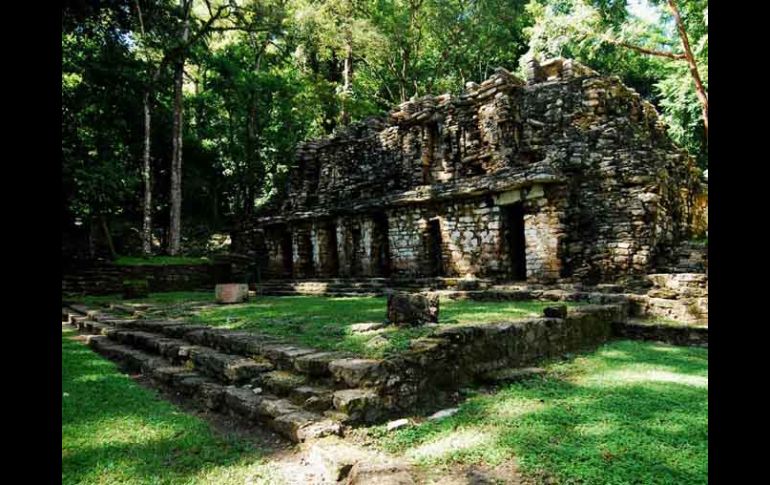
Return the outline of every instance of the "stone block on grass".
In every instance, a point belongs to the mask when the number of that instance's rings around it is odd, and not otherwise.
[[[439,307],[439,295],[435,293],[424,292],[422,293],[412,293],[394,292],[388,295],[387,304],[387,315],[389,322],[398,326],[416,326],[423,325],[427,323],[438,323]]]
[[[226,283],[228,284],[217,284],[215,287],[215,298],[217,302],[222,304],[239,303],[248,300],[248,285],[246,284]]]

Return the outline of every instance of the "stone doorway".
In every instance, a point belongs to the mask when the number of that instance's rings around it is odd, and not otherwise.
[[[444,271],[442,253],[443,244],[440,223],[439,219],[432,219],[428,221],[427,232],[427,252],[428,276],[437,277],[444,276]]]
[[[510,271],[510,277],[515,281],[522,281],[526,280],[526,256],[525,235],[524,210],[522,202],[515,202],[517,203],[501,206],[502,224]]]
[[[289,278],[293,276],[293,257],[292,240],[291,233],[285,228],[281,230],[280,237],[280,248],[283,267],[283,275]]]
[[[389,230],[387,217],[383,212],[373,213],[372,219],[373,221],[373,236],[372,240],[373,246],[373,261],[375,265],[374,271],[377,276],[390,277],[390,261],[389,238]]]
[[[356,277],[361,275],[360,249],[362,236],[360,227],[356,225],[351,228],[351,246],[349,264],[350,262],[350,276]]]
[[[322,246],[321,253],[323,263],[322,265],[324,273],[328,276],[337,276],[339,273],[339,261],[338,248],[337,229],[335,223],[329,223],[324,226],[325,244]]]
[[[298,233],[297,245],[299,277],[311,277],[315,276],[315,268],[313,262],[313,245],[310,231],[306,230]]]

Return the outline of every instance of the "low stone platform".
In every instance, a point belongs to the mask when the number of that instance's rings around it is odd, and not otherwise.
[[[619,338],[639,340],[657,341],[673,345],[688,346],[708,347],[708,326],[682,325],[678,325],[631,320],[626,322],[618,322],[613,324],[613,334]]]
[[[63,309],[63,317],[84,332],[98,335],[91,340],[95,349],[174,388],[181,386],[188,390],[204,382],[204,401],[215,407],[235,407],[235,413],[244,406],[276,402],[273,417],[254,411],[246,414],[265,420],[291,439],[301,441],[305,435],[301,430],[310,423],[326,423],[323,429],[332,429],[327,420],[340,426],[377,422],[422,407],[444,407],[458,388],[482,381],[491,371],[528,366],[540,360],[595,346],[610,338],[612,323],[625,321],[626,307],[621,304],[605,305],[586,305],[569,311],[564,318],[534,318],[488,324],[436,326],[429,336],[413,340],[407,350],[385,359],[365,359],[343,352],[331,352],[295,345],[268,335],[186,324],[179,321],[162,321],[139,318],[122,318],[81,307]],[[298,413],[292,417],[302,420],[291,425],[273,421],[284,414]],[[169,377],[157,368],[179,367]],[[172,377],[178,374],[195,379],[178,381]],[[244,400],[248,393],[254,394],[260,398]],[[234,393],[242,398],[228,397]]]
[[[665,318],[708,326],[708,279],[706,273],[654,273],[626,284],[608,284],[588,285],[577,283],[538,284],[524,283],[499,283],[484,279],[440,278],[389,279],[381,278],[290,280],[269,280],[257,286],[255,294],[280,296],[299,295],[334,296],[379,296],[386,295],[396,290],[404,292],[430,292],[446,298],[482,301],[519,301],[534,300],[560,302],[585,302],[593,304],[623,304],[628,306],[629,316]]]

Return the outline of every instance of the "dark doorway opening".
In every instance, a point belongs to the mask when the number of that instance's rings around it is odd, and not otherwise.
[[[283,267],[283,272],[285,277],[292,277],[293,273],[293,259],[292,240],[291,233],[285,229],[281,232],[280,245]]]
[[[429,276],[436,277],[444,276],[444,271],[442,255],[442,238],[440,225],[440,221],[437,219],[428,220],[428,228],[427,235],[428,237],[427,246],[428,268]]]
[[[522,202],[518,202],[513,204],[502,206],[502,214],[507,253],[509,258],[511,276],[513,280],[521,281],[526,280],[526,254],[524,224],[524,212]]]
[[[328,276],[337,276],[339,271],[339,261],[337,245],[337,233],[335,224],[330,223],[325,226],[326,237],[327,235],[326,246],[324,253],[325,267],[324,269]]]
[[[387,216],[383,213],[373,213],[373,249],[376,275],[386,277],[390,277],[390,253],[389,255],[388,221]]]

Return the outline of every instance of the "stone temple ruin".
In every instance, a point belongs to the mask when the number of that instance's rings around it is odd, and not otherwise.
[[[472,277],[503,281],[601,283],[651,271],[657,259],[690,236],[702,193],[701,174],[690,157],[671,142],[653,107],[615,77],[604,77],[572,60],[556,59],[543,63],[531,62],[526,83],[502,69],[479,85],[470,82],[460,96],[427,96],[403,103],[386,117],[352,125],[328,139],[311,141],[301,146],[290,172],[287,196],[248,225],[239,238],[259,254],[262,278],[386,277],[391,279],[425,277]]]
[[[543,316],[456,325],[433,325],[428,335],[410,340],[407,349],[379,358],[366,358],[354,353],[310,347],[268,333],[234,330],[147,317],[140,306],[113,305],[108,312],[69,303],[62,311],[62,320],[78,327],[94,350],[208,411],[223,412],[248,422],[261,422],[294,442],[307,442],[345,433],[348,426],[379,422],[455,402],[460,389],[478,383],[502,383],[534,371],[527,366],[598,345],[614,337],[666,341],[681,345],[708,346],[707,260],[690,236],[703,226],[705,191],[692,159],[670,142],[652,107],[616,78],[601,76],[569,60],[558,59],[542,64],[532,63],[526,84],[503,70],[459,96],[426,97],[402,104],[389,118],[354,125],[326,140],[309,142],[300,148],[285,197],[233,235],[233,246],[257,252],[261,276],[280,285],[267,292],[270,281],[260,281],[262,294],[283,294],[282,284],[300,287],[326,279],[345,279],[357,284],[420,288],[424,277],[432,281],[426,286],[448,288],[447,279],[472,280],[484,291],[460,289],[401,299],[389,292],[387,320],[394,325],[436,324],[440,298],[572,301],[589,303],[568,309],[560,304],[544,309]],[[698,325],[654,325],[630,319],[642,315],[697,321]],[[627,292],[626,275],[650,283],[641,293]],[[359,334],[384,327],[383,322],[359,322],[349,330]],[[234,293],[247,294],[246,285],[232,284]]]

